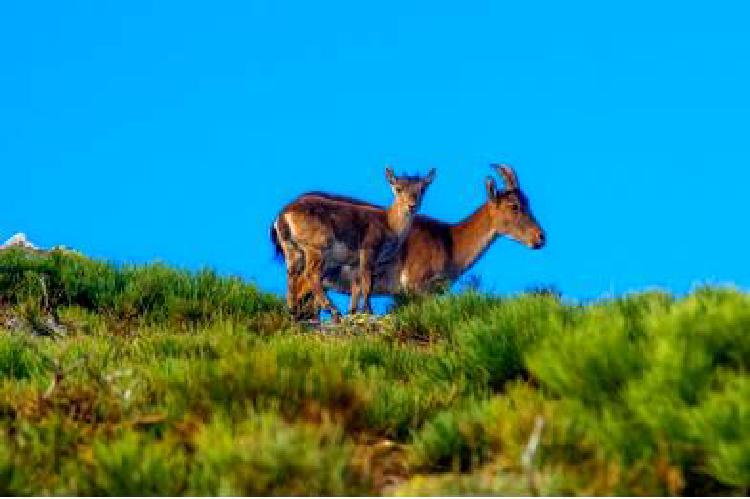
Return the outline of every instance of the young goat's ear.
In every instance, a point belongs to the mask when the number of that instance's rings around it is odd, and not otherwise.
[[[519,185],[518,182],[517,177],[513,169],[509,165],[499,164],[495,164],[491,166],[493,166],[497,171],[499,175],[501,175],[505,182],[507,190],[511,190],[518,189]]]
[[[396,180],[394,172],[392,168],[390,167],[386,167],[385,172],[386,177],[387,181],[391,184],[394,184]]]
[[[436,173],[436,169],[432,168],[427,175],[423,181],[423,183],[425,187],[431,184],[435,177]]]
[[[497,189],[494,178],[490,176],[487,176],[485,182],[488,200],[492,201],[497,198]]]

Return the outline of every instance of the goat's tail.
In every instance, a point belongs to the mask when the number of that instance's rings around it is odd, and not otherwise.
[[[289,237],[289,228],[286,222],[282,216],[279,216],[270,226],[269,234],[271,242],[274,247],[274,259],[278,261],[284,261],[284,255],[282,246],[279,238],[280,236],[285,239]]]

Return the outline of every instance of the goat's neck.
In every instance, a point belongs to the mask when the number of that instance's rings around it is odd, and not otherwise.
[[[388,227],[392,234],[402,239],[406,237],[414,217],[406,211],[399,207],[399,205],[395,203],[389,207],[386,213]]]
[[[488,207],[484,204],[463,221],[452,226],[451,231],[453,245],[452,266],[455,272],[459,275],[472,266],[487,249],[497,236]]]

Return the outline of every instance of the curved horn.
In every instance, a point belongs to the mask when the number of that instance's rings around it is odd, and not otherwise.
[[[490,176],[487,176],[485,182],[486,189],[488,200],[495,200],[498,195],[497,189],[494,178]]]
[[[508,165],[504,164],[492,164],[492,166],[504,180],[506,185],[506,189],[510,190],[517,189],[519,186],[517,177],[512,167]]]

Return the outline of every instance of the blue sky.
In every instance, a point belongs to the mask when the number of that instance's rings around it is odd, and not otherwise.
[[[121,262],[163,261],[186,268],[209,266],[227,274],[239,274],[272,291],[284,291],[284,268],[274,263],[266,231],[282,204],[304,191],[321,189],[387,204],[390,196],[382,171],[390,163],[399,171],[422,172],[436,166],[438,176],[425,197],[423,212],[448,221],[458,221],[484,201],[483,181],[491,161],[513,163],[550,242],[537,253],[505,239],[497,242],[473,270],[487,290],[508,294],[535,285],[554,284],[570,297],[584,299],[658,286],[682,293],[701,282],[750,284],[747,185],[750,181],[750,7],[745,3],[628,2],[626,7],[603,6],[604,2],[349,2],[4,2],[0,9],[0,153],[1,188],[0,239],[22,230],[40,245],[66,244],[93,256]]]

